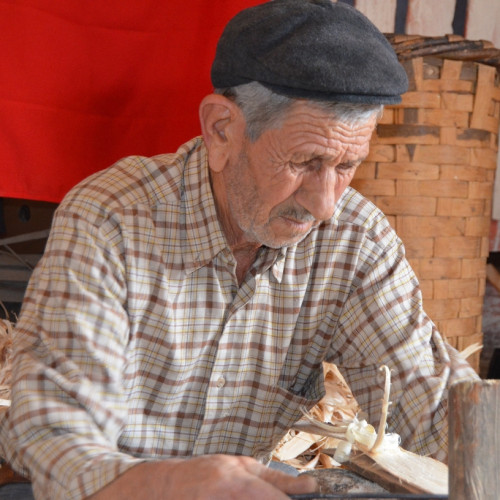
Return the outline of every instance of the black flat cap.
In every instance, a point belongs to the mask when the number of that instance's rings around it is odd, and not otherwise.
[[[361,13],[348,5],[327,0],[273,0],[239,12],[227,25],[219,41],[211,72],[212,85],[216,88],[232,87],[253,81],[257,81],[277,93],[292,97],[331,101],[383,104],[399,103],[408,86],[407,76],[390,44],[382,33]]]

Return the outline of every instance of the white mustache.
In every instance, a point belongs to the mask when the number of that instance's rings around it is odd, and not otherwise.
[[[293,208],[286,208],[281,210],[277,216],[290,218],[295,220],[299,222],[314,222],[315,220],[314,216],[309,212],[305,209],[301,208],[297,208],[291,207]]]

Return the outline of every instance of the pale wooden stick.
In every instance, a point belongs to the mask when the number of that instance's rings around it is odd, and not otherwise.
[[[382,403],[381,418],[379,424],[376,441],[370,449],[369,451],[372,453],[378,449],[382,443],[385,435],[385,431],[389,404],[390,386],[391,381],[390,372],[389,368],[385,365],[380,367],[380,371],[384,371],[385,375],[384,394],[383,393]]]

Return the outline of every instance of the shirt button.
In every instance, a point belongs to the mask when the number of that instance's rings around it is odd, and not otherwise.
[[[225,384],[225,378],[221,376],[217,381],[216,384],[217,388],[222,388]]]

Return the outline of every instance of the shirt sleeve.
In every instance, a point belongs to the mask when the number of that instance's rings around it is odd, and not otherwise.
[[[405,257],[404,248],[398,237],[391,231],[389,235],[375,245],[372,240],[373,248],[362,259],[365,263],[359,267],[352,291],[343,309],[331,354],[332,361],[337,364],[348,382],[362,409],[367,412],[369,422],[377,426],[380,419],[383,390],[383,376],[379,368],[386,364],[391,371],[391,401],[387,431],[399,434],[404,448],[422,455],[430,455],[442,461],[447,461],[448,445],[447,398],[450,385],[462,379],[477,378],[477,374],[455,349],[445,342],[433,323],[424,311],[421,293],[417,279]]]
[[[44,256],[32,275],[14,337],[14,367],[10,415],[9,444],[13,455],[30,473],[36,498],[51,499],[81,499],[94,493],[141,460],[118,451],[117,442],[127,416],[127,406],[122,385],[129,328],[125,307],[127,290],[119,224],[104,220],[99,225],[90,223],[78,214],[58,210]]]

